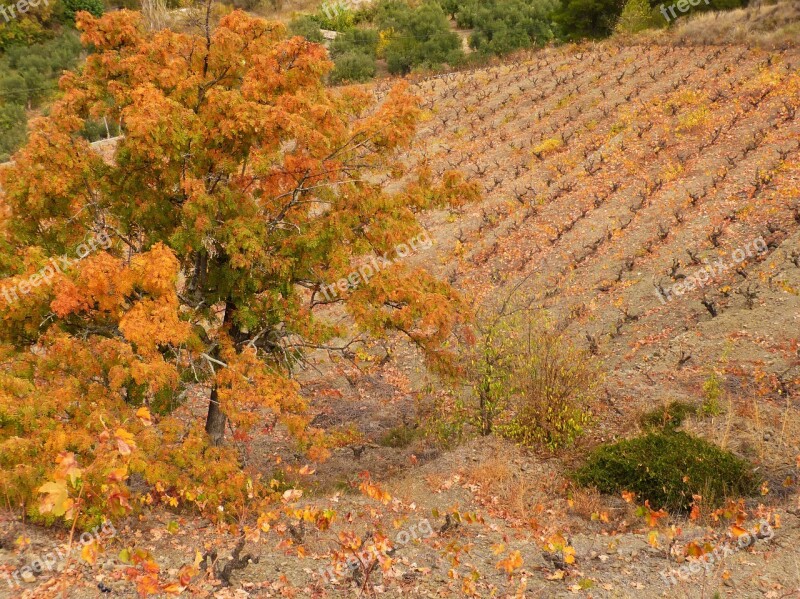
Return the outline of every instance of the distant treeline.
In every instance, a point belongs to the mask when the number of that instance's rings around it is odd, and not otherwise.
[[[501,56],[517,50],[541,46],[554,41],[571,41],[588,38],[599,39],[609,36],[617,29],[634,32],[653,27],[665,27],[669,24],[658,11],[662,0],[421,0],[377,0],[371,3],[330,0],[316,12],[298,17],[289,24],[291,32],[317,42],[323,42],[322,30],[338,31],[338,36],[329,46],[336,67],[331,76],[333,82],[364,82],[376,76],[378,60],[384,60],[390,74],[404,74],[416,69],[431,69],[495,55]],[[747,0],[702,0],[692,11],[731,9],[742,6]],[[472,53],[464,53],[460,36],[451,27],[451,19],[462,29],[471,30],[467,41]]]
[[[417,69],[436,69],[507,54],[521,49],[537,47],[553,42],[606,37],[616,29],[633,32],[652,27],[666,27],[668,23],[659,10],[662,0],[374,0],[328,0],[317,12],[298,17],[290,23],[290,32],[323,43],[322,30],[335,30],[339,35],[330,44],[330,52],[336,66],[330,77],[332,83],[369,81],[378,73],[378,61],[383,61],[390,74],[405,74]],[[77,66],[82,51],[74,25],[75,14],[83,9],[99,17],[106,9],[121,8],[139,9],[138,0],[43,0],[11,19],[0,18],[0,163],[25,141],[29,115],[43,108],[57,90],[57,80],[63,71]],[[747,0],[704,0],[691,7],[691,12],[737,8]],[[117,132],[115,123],[87,123],[84,135],[93,140]],[[260,2],[275,4],[276,0],[226,0],[233,7],[255,9]],[[453,30],[451,20],[460,28],[470,32],[466,43],[471,51],[465,52],[463,38]],[[166,0],[166,7],[176,8],[179,0]]]

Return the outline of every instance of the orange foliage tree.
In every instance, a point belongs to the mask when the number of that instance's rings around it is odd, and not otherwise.
[[[378,335],[401,330],[437,364],[444,364],[446,341],[461,318],[461,302],[451,288],[421,270],[395,264],[380,271],[370,283],[326,298],[322,287],[350,274],[358,260],[386,251],[419,233],[417,211],[474,196],[475,189],[451,173],[438,185],[424,172],[410,181],[397,160],[397,151],[411,141],[419,114],[418,101],[401,82],[379,103],[363,88],[327,88],[324,78],[332,66],[324,48],[299,37],[286,38],[283,26],[234,12],[199,33],[147,32],[138,13],[117,11],[96,19],[82,12],[77,21],[89,54],[83,70],[62,77],[63,94],[46,117],[34,121],[29,141],[0,176],[3,216],[0,244],[0,340],[3,359],[0,376],[0,486],[7,502],[35,506],[36,492],[45,494],[42,511],[63,515],[65,497],[80,497],[87,514],[120,515],[132,509],[132,499],[215,508],[224,504],[239,506],[268,494],[254,475],[241,469],[236,451],[224,440],[226,429],[245,440],[254,424],[271,413],[313,459],[325,457],[324,437],[308,425],[305,402],[288,371],[306,347],[340,348],[345,331],[318,314],[331,302],[344,305],[359,328]],[[86,120],[103,117],[121,122],[123,133],[111,158],[102,158],[80,134]],[[196,383],[205,381],[212,390],[204,418],[178,418],[175,412]],[[90,239],[107,239],[110,243],[88,248]],[[75,464],[67,477],[56,464]],[[80,260],[53,260],[77,253]]]

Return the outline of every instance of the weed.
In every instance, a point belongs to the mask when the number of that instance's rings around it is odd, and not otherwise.
[[[716,372],[712,372],[703,384],[704,400],[702,406],[702,411],[704,415],[713,416],[719,415],[722,411],[719,401],[723,393],[723,388],[722,386],[723,380]]]
[[[422,435],[422,431],[416,428],[403,425],[390,429],[377,443],[383,447],[400,448],[408,447],[411,443]]]
[[[640,421],[643,427],[648,428],[656,428],[675,429],[681,426],[684,420],[689,416],[696,415],[698,411],[696,406],[683,401],[674,401],[648,412],[642,416]]]

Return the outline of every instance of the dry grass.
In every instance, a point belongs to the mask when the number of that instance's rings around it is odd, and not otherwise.
[[[466,474],[468,480],[474,484],[479,486],[481,494],[492,498],[492,503],[497,507],[512,514],[523,515],[527,513],[529,485],[526,481],[524,476],[510,467],[507,458],[493,456],[471,468]]]
[[[518,465],[524,460],[521,450],[511,443],[498,438],[487,438],[484,450],[475,463],[468,466],[462,474],[468,482],[479,487],[478,494],[496,509],[518,517],[523,518],[531,513],[531,505],[535,503],[538,494],[543,486],[540,480],[534,479]]]
[[[680,43],[695,44],[714,44],[731,43],[752,44],[767,48],[776,48],[797,45],[800,40],[800,2],[788,1],[765,6],[754,7],[722,12],[701,13],[678,23],[672,37]]]
[[[572,492],[571,498],[572,502],[570,512],[583,519],[588,521],[596,518],[598,514],[607,513],[606,503],[600,493],[595,488],[583,488],[575,486]]]

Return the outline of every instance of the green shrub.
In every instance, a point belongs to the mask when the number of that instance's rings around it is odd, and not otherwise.
[[[331,44],[330,49],[331,55],[335,58],[338,56],[350,53],[362,53],[373,57],[376,55],[379,42],[379,34],[377,30],[364,28],[354,28],[340,34]]]
[[[112,120],[105,122],[101,119],[99,120],[87,120],[84,124],[84,126],[80,133],[82,137],[92,142],[98,141],[110,137],[114,137],[120,134],[120,130],[117,122]]]
[[[56,81],[65,70],[74,68],[81,50],[80,42],[74,31],[66,30],[60,37],[27,46],[13,45],[7,48],[4,54],[0,55],[0,161],[6,161],[9,157],[25,140],[27,119],[26,108],[38,108],[44,100],[57,89]]]
[[[86,11],[96,17],[102,16],[105,8],[103,0],[61,0],[64,7],[64,15],[67,21],[67,22],[74,23],[75,17],[78,12]]]
[[[24,107],[18,104],[8,104],[0,105],[0,163],[8,161],[15,150],[22,145],[26,136],[26,129],[27,121]]]
[[[704,440],[685,433],[665,430],[599,447],[589,457],[585,465],[574,473],[575,480],[582,485],[595,487],[602,492],[612,494],[628,491],[635,492],[643,501],[648,500],[654,509],[663,508],[684,512],[690,508],[694,495],[701,495],[705,505],[718,506],[728,497],[753,494],[757,487],[757,482],[751,472],[751,465],[746,461]]]
[[[380,31],[391,31],[385,50],[385,54],[389,71],[393,74],[406,74],[416,67],[433,68],[446,64],[455,64],[463,59],[460,37],[452,31],[444,12],[437,2],[427,2],[413,8],[401,0],[384,0],[377,5],[375,21]]]
[[[665,25],[664,19],[652,8],[648,0],[628,0],[623,9],[615,28],[616,33],[630,34],[634,34],[647,29],[659,27]]]
[[[622,12],[623,4],[621,0],[562,0],[561,9],[556,13],[555,18],[567,39],[575,40],[587,38],[602,38],[610,35]]]
[[[313,16],[319,23],[322,29],[337,31],[341,32],[352,28],[356,23],[356,16],[344,0],[328,0],[322,4],[320,10]]]
[[[474,30],[470,40],[470,46],[476,50],[485,53],[501,55],[520,49],[544,44],[556,37],[553,28],[553,17],[559,6],[558,0],[492,0],[471,6],[466,5],[456,18],[463,24],[469,23]]]
[[[330,76],[330,81],[335,84],[347,82],[364,82],[372,79],[375,75],[377,70],[375,57],[358,52],[349,52],[335,58],[335,67]]]
[[[288,27],[290,34],[303,37],[312,42],[318,43],[322,43],[324,39],[321,32],[319,21],[312,16],[308,15],[304,15],[294,19],[290,22]]]
[[[674,401],[667,405],[662,406],[643,415],[641,419],[642,426],[649,428],[663,428],[674,429],[681,426],[686,417],[697,414],[698,410],[695,406],[686,402]]]

